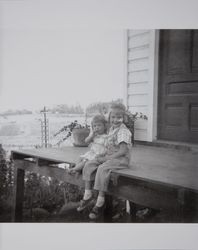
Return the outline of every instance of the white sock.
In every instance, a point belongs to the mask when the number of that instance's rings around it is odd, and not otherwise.
[[[92,196],[92,190],[85,189],[85,191],[83,199],[86,200],[90,199]]]
[[[97,207],[102,207],[103,206],[105,201],[105,197],[101,196],[98,196],[96,204]]]

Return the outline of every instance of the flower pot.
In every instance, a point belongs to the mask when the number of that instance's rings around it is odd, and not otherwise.
[[[73,140],[73,145],[77,147],[85,147],[89,145],[86,143],[85,142],[85,138],[88,137],[88,136],[90,132],[91,131],[87,128],[74,128],[72,132]]]

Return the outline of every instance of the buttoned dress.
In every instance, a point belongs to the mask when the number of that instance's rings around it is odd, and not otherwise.
[[[93,140],[93,141],[90,146],[90,150],[83,155],[81,155],[81,159],[82,158],[86,160],[94,160],[97,155],[105,155],[106,151],[106,139],[107,135],[105,134],[101,134],[103,135],[96,135]]]
[[[96,161],[97,160],[87,162],[83,170],[83,179],[86,181],[90,181],[95,179],[94,184],[94,189],[106,192],[108,188],[109,180],[112,170],[116,170],[126,168],[129,166],[130,157],[131,145],[131,138],[132,134],[126,126],[126,125],[122,123],[119,127],[115,128],[111,127],[107,136],[106,143],[106,155],[109,156],[119,151],[120,145],[123,142],[127,144],[128,151],[125,155],[120,157],[108,160],[105,162],[101,164]],[[86,173],[89,172],[89,174]]]

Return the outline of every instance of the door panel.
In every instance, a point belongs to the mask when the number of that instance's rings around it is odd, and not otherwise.
[[[159,82],[159,90],[158,129],[158,138],[169,140],[191,142],[198,143],[198,30],[162,30],[160,34],[160,49]]]
[[[193,32],[193,36],[192,47],[192,72],[198,72],[198,31],[194,31],[196,32]]]

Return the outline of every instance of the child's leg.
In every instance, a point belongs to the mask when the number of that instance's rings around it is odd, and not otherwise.
[[[87,161],[84,166],[82,175],[85,182],[85,190],[83,198],[80,203],[80,205],[77,209],[77,211],[81,212],[82,211],[91,204],[92,200],[92,183],[94,180],[96,171],[98,167],[98,162],[94,160],[92,161]]]
[[[80,159],[82,160],[78,162],[75,166],[75,167],[68,170],[69,173],[74,173],[78,171],[81,171],[85,165],[86,161],[83,160],[85,159]]]
[[[93,182],[95,177],[95,173],[97,169],[98,165],[98,162],[93,160],[94,161],[88,161],[86,162],[84,167],[83,170],[83,179],[85,182],[85,191],[83,199],[85,199],[86,200],[91,198],[92,194],[92,182]]]
[[[129,168],[127,167],[129,166],[122,164],[120,164],[119,160],[115,159],[111,159],[113,160],[109,160],[99,166],[97,170],[95,178],[94,189],[99,190],[97,191],[107,192],[108,190],[108,186],[110,178],[110,177],[112,170],[116,170]]]
[[[80,202],[80,204],[78,208],[77,206],[77,211],[80,212],[84,210],[86,208],[91,205],[92,199],[91,200],[92,196],[92,192],[91,185],[92,187],[91,183],[92,185],[91,181],[85,181],[85,190],[83,198]]]
[[[89,200],[92,196],[92,181],[85,181],[85,190],[83,198],[83,200]]]
[[[85,181],[85,190],[88,189],[86,190],[91,190],[92,188],[92,181]]]
[[[102,207],[104,205],[105,201],[105,192],[101,191],[100,190],[97,198],[96,205],[98,207]]]
[[[96,170],[97,170],[98,164],[96,161],[87,161],[83,169],[83,179],[85,182],[85,190],[83,198],[80,202],[80,206],[77,209],[77,211],[81,212],[82,211],[91,204],[92,200],[92,182],[93,182]]]
[[[96,220],[97,219],[103,214],[105,201],[105,192],[101,191],[99,191],[98,197],[95,205],[92,209],[89,215],[89,218],[93,220]]]
[[[113,170],[126,168],[128,166],[126,165],[122,165],[118,160],[114,159],[110,160],[108,160],[108,161],[102,164],[98,167],[97,172],[95,178],[94,189],[98,190],[99,191],[99,195],[98,196],[97,201],[89,216],[90,219],[97,219],[102,213],[104,207],[105,199],[105,194],[108,190],[108,186],[111,172]]]

